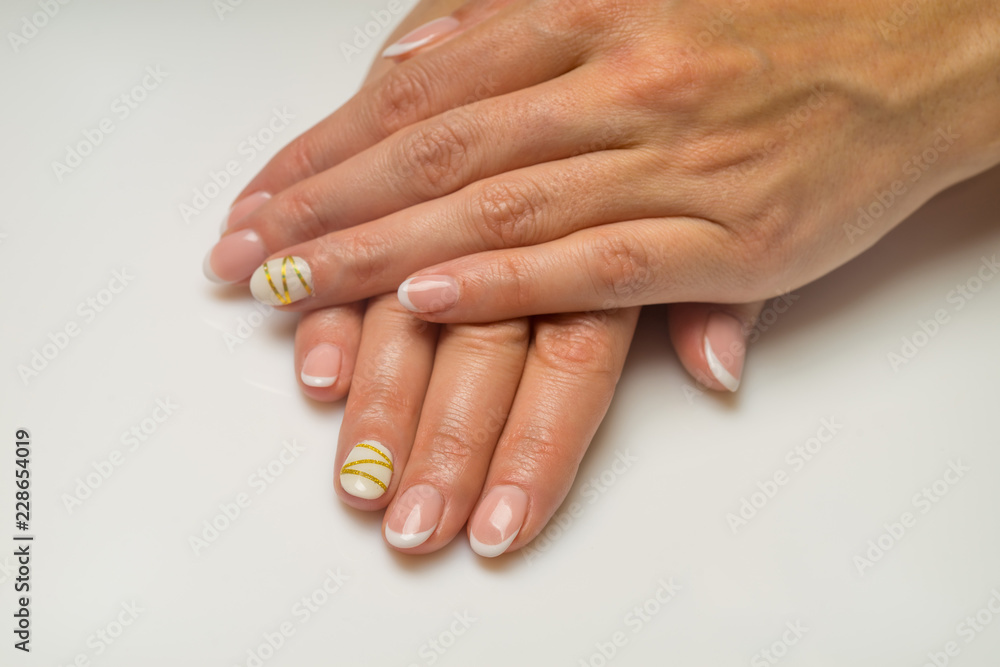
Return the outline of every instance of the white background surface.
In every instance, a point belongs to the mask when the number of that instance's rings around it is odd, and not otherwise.
[[[312,404],[299,394],[292,371],[293,318],[275,314],[231,351],[224,339],[257,310],[248,295],[208,285],[199,268],[231,198],[276,149],[350,97],[377,47],[348,64],[338,48],[385,3],[247,0],[221,21],[209,0],[154,3],[78,0],[67,5],[16,54],[6,38],[0,50],[3,143],[0,260],[6,268],[2,293],[1,540],[13,545],[13,433],[26,427],[32,434],[32,654],[13,650],[13,546],[0,552],[1,665],[108,665],[239,665],[287,620],[295,632],[265,665],[603,665],[600,648],[620,631],[625,640],[609,665],[728,666],[770,664],[753,658],[797,621],[808,630],[780,665],[920,666],[952,640],[961,652],[948,663],[966,667],[1000,665],[1000,614],[969,642],[958,626],[1000,590],[1000,464],[998,410],[1000,279],[990,282],[959,310],[947,295],[977,274],[983,256],[1000,255],[1000,170],[942,194],[867,255],[804,290],[751,349],[743,390],[734,399],[694,393],[668,345],[661,309],[647,310],[612,409],[566,502],[579,504],[527,552],[488,562],[473,555],[463,535],[433,557],[401,557],[382,544],[379,518],[341,506],[332,493],[334,445],[343,407]],[[178,210],[229,160],[239,160],[243,173],[187,225]],[[107,116],[116,129],[61,183],[51,165]],[[780,469],[791,479],[736,535],[725,518]],[[886,358],[942,307],[950,319],[913,359],[894,371]],[[241,492],[252,504],[197,556],[188,540]],[[253,160],[239,152],[239,144],[266,125],[275,107],[295,114],[293,124]],[[854,560],[907,510],[917,520],[883,557],[861,573]],[[140,83],[146,66],[160,67],[168,77],[124,120],[112,111],[113,101]],[[23,380],[17,370],[71,322],[81,330],[38,375]],[[120,438],[168,398],[180,407],[134,452]],[[799,472],[785,454],[815,435],[826,417],[844,426]],[[969,470],[926,514],[912,501],[956,460]],[[65,498],[117,449],[124,461],[82,504],[67,509]],[[293,439],[304,450],[260,495],[251,477]],[[296,602],[322,588],[329,569],[349,578],[305,623]],[[99,296],[117,270],[135,277],[92,319],[78,304]],[[5,36],[39,8],[26,0],[4,0],[0,21]],[[109,647],[97,636],[132,601],[143,611]],[[681,588],[669,603],[648,602],[671,577]],[[476,619],[461,636],[450,635],[456,613]],[[646,604],[655,613],[640,622],[633,609]],[[613,463],[626,453],[636,460],[626,469]]]

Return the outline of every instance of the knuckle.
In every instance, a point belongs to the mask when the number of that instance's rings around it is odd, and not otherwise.
[[[608,295],[614,300],[615,306],[636,300],[651,289],[655,278],[648,250],[635,238],[620,232],[606,234],[595,244],[587,255],[589,263],[589,273],[593,278],[598,295]]]
[[[451,192],[464,184],[464,168],[467,163],[467,154],[471,141],[467,128],[454,117],[445,116],[440,120],[417,127],[400,141],[398,158],[396,164],[401,165],[403,180],[409,186],[415,186],[424,190],[419,194],[435,196]]]
[[[520,312],[531,305],[536,296],[536,292],[533,277],[536,273],[536,267],[534,262],[521,254],[506,253],[490,265],[483,282],[486,285],[499,286],[499,297],[506,307]]]
[[[373,283],[377,283],[387,272],[390,267],[389,249],[392,243],[380,233],[374,230],[361,233],[355,233],[338,241],[339,261],[349,269],[358,287],[363,288]]]
[[[287,147],[288,165],[294,177],[294,182],[301,181],[322,171],[321,165],[315,160],[316,148],[308,135],[301,135],[292,141]]]
[[[357,391],[356,398],[359,409],[355,418],[355,423],[383,423],[388,419],[392,421],[398,420],[401,415],[415,414],[420,405],[414,398],[413,393],[401,385],[397,374],[391,374],[373,364],[365,368],[362,373],[355,372],[355,376],[352,382],[352,393]]]
[[[539,188],[532,183],[523,181],[493,181],[482,186],[473,197],[473,207],[472,218],[479,221],[484,242],[490,247],[506,248],[527,245],[536,237],[543,197]]]
[[[530,326],[526,317],[512,320],[488,324],[451,324],[445,330],[444,336],[459,339],[465,351],[477,353],[477,357],[487,358],[495,356],[498,351],[508,350],[515,347],[527,348],[530,334]]]
[[[490,434],[477,438],[475,429],[470,426],[475,423],[474,415],[465,413],[453,413],[442,416],[435,424],[433,430],[426,435],[426,440],[430,446],[424,449],[424,465],[433,470],[448,471],[453,474],[463,471],[472,465],[477,453],[489,446]]]
[[[391,70],[379,81],[373,95],[371,117],[384,137],[392,134],[431,115],[430,80],[425,71],[411,62],[405,67],[398,67]]]
[[[278,214],[282,222],[282,226],[295,228],[298,236],[304,239],[312,239],[324,235],[327,231],[325,223],[318,203],[310,190],[302,187],[294,187],[276,196],[276,202],[278,206]]]
[[[535,333],[535,345],[538,356],[548,367],[577,376],[583,373],[589,375],[611,375],[617,373],[616,352],[615,340],[604,319],[592,314],[575,315],[573,321],[560,321],[539,326]]]

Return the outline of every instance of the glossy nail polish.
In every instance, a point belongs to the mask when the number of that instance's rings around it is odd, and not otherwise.
[[[364,499],[377,499],[387,491],[393,473],[392,456],[388,449],[379,442],[369,440],[360,442],[352,449],[340,471],[340,482],[345,491],[356,497]]]
[[[382,58],[395,58],[412,52],[418,49],[429,45],[444,36],[453,32],[460,27],[460,22],[451,17],[445,17],[428,22],[409,33],[383,51]]]
[[[232,283],[242,281],[249,277],[257,266],[267,257],[268,253],[260,236],[253,229],[246,229],[225,236],[219,240],[206,256],[203,267],[206,277],[217,283]]]
[[[420,313],[433,313],[445,310],[455,305],[459,298],[459,290],[458,285],[454,278],[447,276],[428,275],[411,278],[405,281],[398,289],[397,296],[401,304],[410,311]]]
[[[443,512],[444,501],[436,489],[429,485],[424,484],[408,488],[396,502],[387,520],[384,533],[388,543],[397,548],[404,549],[412,548],[424,543],[434,533]]]
[[[287,305],[301,300],[313,294],[311,269],[306,261],[300,257],[287,256],[283,258],[270,260],[260,265],[251,277],[250,286],[252,295],[259,301],[267,305],[276,306]]]
[[[271,194],[261,191],[251,194],[233,205],[223,220],[221,226],[220,233],[224,233],[229,227],[256,210],[266,202],[271,199]]]
[[[343,355],[339,348],[330,344],[322,343],[313,348],[307,355],[304,361],[300,375],[303,384],[312,387],[331,387],[338,379],[341,368]]]
[[[739,389],[746,353],[746,341],[741,321],[726,313],[716,311],[709,315],[705,331],[704,352],[710,370],[715,378],[729,391],[734,392]]]
[[[470,543],[473,549],[478,555],[491,558],[499,556],[507,550],[519,533],[526,515],[528,500],[526,494],[520,488],[513,486],[499,486],[491,489],[474,514],[470,526]]]

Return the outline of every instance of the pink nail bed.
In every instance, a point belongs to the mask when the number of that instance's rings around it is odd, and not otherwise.
[[[221,234],[234,224],[243,218],[249,215],[265,203],[271,199],[271,194],[262,191],[254,193],[235,203],[227,214],[222,223]]]
[[[336,383],[341,369],[343,355],[339,348],[330,344],[322,343],[313,348],[305,358],[300,375],[303,384],[312,387],[329,387]]]
[[[248,279],[269,255],[261,237],[253,230],[247,228],[222,237],[206,257],[203,268],[206,275],[209,279],[219,283],[233,283]]]
[[[424,484],[411,487],[397,500],[387,520],[384,533],[387,541],[393,546],[401,549],[412,548],[424,543],[433,533],[437,526],[443,513],[444,501],[436,489],[429,485]]]
[[[528,499],[524,491],[514,486],[497,486],[490,491],[475,512],[470,525],[470,543],[473,549],[478,555],[491,558],[499,556],[507,550],[519,533],[526,515]]]
[[[399,287],[397,295],[400,303],[410,311],[420,313],[431,313],[443,311],[453,306],[458,302],[459,296],[458,284],[455,279],[449,276],[428,275],[411,278],[407,280]]]
[[[393,58],[407,54],[430,44],[444,36],[456,30],[460,27],[459,21],[451,17],[444,17],[429,22],[415,29],[387,48],[381,55],[385,58]]]
[[[709,315],[705,331],[704,350],[709,369],[720,384],[730,391],[735,392],[739,388],[746,354],[746,341],[742,323],[736,318],[726,313],[717,311]]]

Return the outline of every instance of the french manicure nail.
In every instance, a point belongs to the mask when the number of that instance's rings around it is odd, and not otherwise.
[[[250,286],[252,295],[263,304],[274,306],[287,305],[301,300],[313,294],[311,267],[302,257],[287,256],[283,258],[270,260],[260,265],[251,277]]]
[[[436,489],[430,485],[422,484],[410,488],[397,500],[393,509],[386,522],[385,533],[386,540],[394,547],[402,549],[412,548],[424,543],[435,530],[443,513],[444,501]]]
[[[497,486],[490,491],[477,509],[471,523],[470,542],[472,548],[478,555],[491,558],[499,556],[507,550],[519,533],[526,515],[528,499],[524,491],[514,486]]]
[[[717,380],[729,391],[734,392],[739,389],[746,353],[746,342],[742,323],[734,317],[724,312],[716,311],[709,315],[705,331],[704,350],[709,369]]]
[[[440,38],[454,31],[460,27],[459,21],[451,17],[444,17],[429,22],[415,29],[384,50],[382,54],[382,58],[392,58],[404,55],[430,44]]]
[[[312,387],[331,387],[338,379],[342,363],[342,351],[334,345],[323,343],[313,348],[307,355],[304,361],[300,375],[303,384]]]
[[[457,282],[450,276],[429,275],[411,278],[403,282],[400,286],[397,293],[398,299],[402,305],[412,312],[423,313],[433,313],[445,310],[455,305],[459,298],[459,290]]]
[[[388,449],[378,442],[369,440],[358,443],[349,454],[340,472],[340,482],[345,491],[356,497],[364,499],[377,499],[386,492],[393,473],[392,457]]]
[[[221,226],[220,233],[224,233],[229,227],[250,214],[271,199],[271,194],[262,191],[251,194],[233,205],[223,220]]]
[[[203,266],[206,277],[217,283],[233,283],[246,279],[267,256],[268,252],[261,238],[254,230],[246,229],[225,236],[207,253]]]

